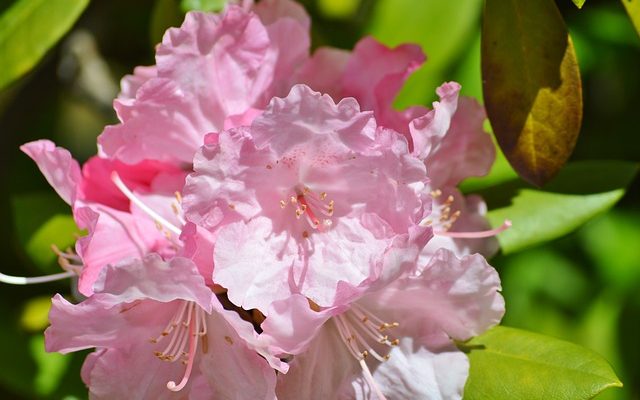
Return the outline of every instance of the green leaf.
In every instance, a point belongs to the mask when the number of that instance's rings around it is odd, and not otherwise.
[[[622,387],[621,383],[608,363],[598,354],[586,348],[553,338],[517,329],[502,327],[496,327],[460,347],[469,348],[470,372],[465,388],[465,400],[481,399],[504,400],[520,399],[535,400],[565,399],[570,400],[589,399],[606,389],[612,387]]]
[[[69,30],[88,4],[90,0],[18,0],[0,16],[0,90],[33,68],[52,46]]]
[[[33,262],[41,271],[52,271],[59,272],[57,268],[51,268],[57,258],[51,248],[52,243],[63,250],[75,242],[75,235],[81,233],[68,213],[68,207],[55,193],[31,193],[13,197],[12,202],[15,227],[18,239]]]
[[[436,0],[379,0],[374,3],[371,21],[366,31],[388,46],[395,46],[407,42],[419,44],[428,56],[428,61],[408,79],[396,101],[396,106],[402,108],[416,104],[425,104],[434,99],[435,88],[451,77],[445,74],[448,68],[452,66],[456,60],[472,43],[472,36],[479,19],[482,0],[469,0],[462,6],[456,2]]]
[[[41,334],[31,337],[29,345],[31,354],[37,365],[37,372],[34,378],[34,388],[36,393],[42,396],[50,395],[58,388],[61,379],[64,375],[69,366],[71,359],[70,357],[56,353],[48,353],[45,351],[44,336]]]
[[[229,0],[181,0],[181,8],[183,12],[186,12],[194,10],[200,11],[215,12],[221,11]]]
[[[635,28],[640,36],[640,0],[621,0],[621,1],[625,7],[628,14]]]
[[[488,115],[499,144],[510,163],[522,178],[540,187],[557,173],[571,155],[579,133],[582,117],[582,93],[580,75],[573,46],[561,16],[553,0],[522,1],[518,0],[486,0],[482,32],[482,70],[484,99]]]
[[[543,189],[535,189],[520,180],[513,180],[478,192],[487,200],[490,211],[487,216],[493,226],[499,226],[506,219],[512,220],[513,226],[498,236],[502,251],[507,254],[560,237],[574,230],[598,214],[610,208],[623,196],[626,188],[638,171],[638,165],[630,162],[616,161],[585,161],[569,164]]]
[[[580,9],[581,9],[584,4],[586,0],[572,0],[575,5]]]

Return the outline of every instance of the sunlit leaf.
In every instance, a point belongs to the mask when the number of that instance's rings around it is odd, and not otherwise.
[[[469,377],[465,389],[465,400],[485,399],[500,400],[522,399],[535,400],[562,399],[570,400],[589,399],[605,389],[612,387],[622,387],[621,383],[608,363],[598,354],[590,350],[574,344],[534,333],[506,327],[496,327],[470,341],[465,347],[470,349],[469,356],[471,365]]]
[[[48,395],[53,393],[60,384],[60,380],[65,373],[72,358],[56,353],[48,353],[45,351],[44,336],[40,334],[30,338],[30,352],[37,365],[37,374],[33,377],[35,392],[40,395]]]
[[[26,303],[20,319],[20,324],[25,330],[32,331],[41,331],[45,329],[48,324],[48,315],[51,304],[51,296],[41,296],[29,299]]]
[[[367,31],[387,45],[394,46],[407,42],[420,44],[428,59],[424,66],[412,75],[404,86],[395,104],[400,108],[415,104],[426,104],[435,97],[434,91],[444,80],[452,79],[444,73],[472,42],[470,39],[478,23],[482,4],[481,0],[466,0],[463,6],[453,1],[431,0],[379,0],[375,2],[371,20]]]
[[[627,290],[633,290],[640,282],[640,245],[640,213],[617,211],[612,211],[590,223],[581,230],[580,234],[586,253],[591,257],[599,273],[606,281],[610,285]]]
[[[229,0],[181,0],[180,4],[181,8],[184,12],[195,10],[199,11],[203,11],[216,12],[222,10],[228,1]]]
[[[626,9],[629,16],[632,21],[636,30],[640,35],[640,0],[621,0]]]
[[[486,0],[482,36],[482,74],[485,105],[498,142],[508,160],[517,172],[526,180],[537,185],[542,185],[557,173],[571,155],[579,133],[582,117],[582,95],[580,75],[573,46],[561,16],[553,0],[524,1],[514,0]]]
[[[52,46],[69,30],[88,4],[90,0],[17,0],[0,17],[0,90],[33,68]]]
[[[572,0],[575,5],[580,9],[584,4],[586,0]]]
[[[534,189],[518,179],[480,191],[488,202],[490,210],[488,217],[492,225],[499,226],[506,219],[513,221],[513,226],[498,236],[503,253],[509,253],[557,238],[574,230],[598,214],[612,207],[625,193],[625,189],[637,172],[638,167],[636,163],[617,161],[589,161],[570,164],[555,178],[542,189]]]
[[[326,17],[331,18],[339,19],[352,17],[357,11],[359,7],[361,0],[318,0],[317,6],[321,14]]]

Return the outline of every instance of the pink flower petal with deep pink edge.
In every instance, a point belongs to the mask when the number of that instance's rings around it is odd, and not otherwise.
[[[393,107],[393,102],[405,81],[424,61],[425,57],[419,46],[407,44],[392,48],[388,48],[371,37],[365,37],[357,43],[352,53],[332,48],[319,48],[298,72],[297,81],[308,85],[315,90],[329,94],[336,100],[346,97],[354,97],[360,104],[363,110],[374,111],[378,124],[395,130],[408,136],[410,121],[426,113],[427,109],[421,106],[411,107],[402,111],[396,111]]]
[[[409,128],[413,144],[413,152],[419,158],[424,160],[435,151],[435,149],[441,142],[448,131],[451,124],[451,120],[458,106],[458,97],[461,86],[455,82],[447,82],[440,86],[436,91],[441,100],[433,103],[433,109],[428,112],[424,115],[411,121]]]
[[[93,293],[93,285],[101,270],[110,264],[114,264],[127,259],[141,258],[153,251],[161,251],[168,255],[172,253],[171,244],[163,234],[147,216],[138,217],[131,214],[99,205],[79,203],[74,212],[74,218],[79,228],[88,230],[88,235],[80,238],[76,243],[76,250],[83,262],[83,267],[78,285],[79,291],[87,297]]]
[[[474,176],[483,176],[488,173],[495,159],[496,150],[490,135],[484,130],[483,125],[486,118],[485,110],[475,99],[467,97],[459,97],[457,109],[451,120],[449,129],[435,149],[426,157],[425,162],[429,167],[429,174],[433,187],[457,186],[464,178]]]
[[[72,205],[75,201],[77,195],[78,185],[81,180],[81,174],[79,165],[67,150],[60,147],[56,147],[54,143],[48,140],[40,140],[27,143],[21,146],[21,150],[34,160],[45,177],[58,194],[67,204]]]

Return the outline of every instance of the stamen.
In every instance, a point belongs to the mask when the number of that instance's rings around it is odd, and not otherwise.
[[[359,363],[363,371],[365,379],[378,398],[378,400],[386,400],[386,398],[377,385],[364,359],[360,359]]]
[[[24,285],[44,283],[54,281],[66,279],[78,275],[73,271],[66,271],[66,272],[49,275],[34,277],[24,277],[7,275],[0,273],[0,282],[16,285]]]
[[[124,183],[121,179],[116,171],[113,171],[111,175],[111,179],[118,189],[133,203],[153,219],[162,225],[167,229],[173,233],[177,235],[181,235],[181,230],[177,227],[168,221],[145,204],[137,197],[134,194]]]
[[[512,226],[511,220],[505,220],[501,226],[497,228],[489,230],[476,232],[459,232],[439,231],[435,231],[434,234],[447,237],[458,238],[485,238],[495,236],[500,233],[506,230]]]
[[[154,353],[160,360],[168,362],[175,362],[180,360],[182,364],[186,365],[185,373],[180,383],[176,384],[175,381],[169,381],[166,386],[170,390],[176,392],[182,390],[186,385],[189,379],[198,347],[198,343],[202,337],[202,348],[205,353],[208,351],[206,319],[204,311],[193,302],[184,301],[180,306],[165,328],[157,338],[151,339],[151,343],[157,343],[163,340],[167,336],[171,335],[169,342],[163,351],[155,351]]]

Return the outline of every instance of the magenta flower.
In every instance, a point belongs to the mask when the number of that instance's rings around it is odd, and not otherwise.
[[[410,155],[404,138],[392,131],[378,128],[371,112],[360,112],[354,99],[345,99],[336,105],[330,98],[299,84],[285,99],[275,98],[250,127],[220,132],[213,144],[204,146],[195,158],[194,173],[186,180],[184,204],[186,218],[216,234],[214,280],[226,288],[232,302],[247,309],[256,308],[264,310],[272,302],[299,292],[321,305],[332,304],[340,281],[356,285],[372,275],[391,278],[412,267],[416,256],[428,238],[429,230],[417,225],[428,212],[429,202],[423,202],[426,173],[422,163]]]
[[[344,283],[342,301],[329,307],[318,307],[299,294],[273,304],[262,327],[264,331],[261,338],[271,346],[273,351],[293,355],[289,372],[278,377],[277,395],[280,399],[311,398],[354,399],[461,399],[468,372],[468,360],[464,353],[457,349],[452,340],[466,340],[481,333],[499,322],[504,312],[504,301],[499,293],[500,283],[497,273],[480,255],[465,256],[461,260],[448,250],[439,250],[419,275],[401,278],[381,288],[370,285],[351,287]]]
[[[58,351],[63,353],[96,347],[96,351],[88,356],[83,367],[82,376],[93,399],[135,398],[171,399],[197,398],[274,399],[275,373],[264,358],[258,355],[250,343],[256,341],[252,324],[242,320],[235,312],[224,310],[204,281],[194,264],[186,258],[175,258],[167,263],[154,254],[143,259],[105,267],[94,286],[94,295],[77,305],[71,304],[59,295],[55,296],[49,318],[52,325],[45,331],[47,351]],[[270,356],[271,362],[279,367],[280,361]]]

